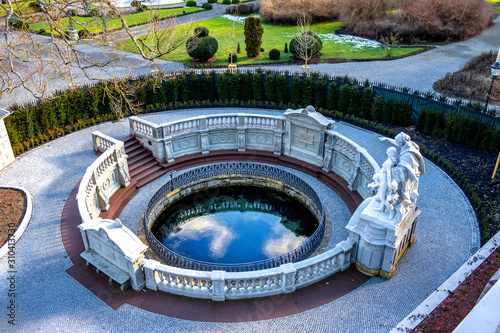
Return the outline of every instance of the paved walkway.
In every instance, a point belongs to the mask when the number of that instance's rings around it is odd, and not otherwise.
[[[422,211],[416,230],[416,242],[406,253],[391,280],[375,277],[348,295],[317,308],[289,316],[265,320],[258,320],[265,313],[267,318],[279,313],[281,297],[272,298],[260,304],[257,310],[246,314],[247,323],[228,323],[184,320],[151,313],[126,304],[114,311],[65,272],[72,264],[63,246],[60,224],[65,201],[88,167],[96,158],[92,149],[91,132],[97,129],[118,139],[128,134],[128,122],[103,124],[67,136],[28,152],[0,173],[0,184],[22,186],[32,193],[35,202],[33,218],[25,234],[17,243],[14,268],[9,268],[6,258],[0,259],[0,282],[1,306],[6,310],[8,300],[6,296],[10,287],[6,279],[11,275],[6,271],[15,270],[16,327],[9,326],[5,314],[0,321],[0,331],[75,332],[93,332],[116,331],[139,332],[168,329],[173,332],[296,332],[300,331],[317,332],[387,332],[418,305],[479,248],[479,234],[473,210],[459,188],[439,169],[427,161],[427,173],[421,177],[419,205]],[[335,128],[369,150],[379,164],[384,160],[387,143],[378,142],[375,134],[344,124],[337,124]],[[150,194],[161,184],[160,180],[143,188],[120,215],[133,228],[137,217]],[[187,110],[164,113],[165,120],[201,114],[206,110]],[[219,109],[211,112],[221,113],[228,111]],[[340,224],[348,222],[344,219]]]
[[[460,70],[472,57],[479,55],[481,52],[491,50],[496,51],[500,46],[500,15],[494,21],[495,25],[486,30],[482,34],[462,42],[439,46],[432,50],[413,56],[397,60],[330,64],[311,65],[311,70],[332,75],[351,76],[363,81],[367,79],[371,81],[403,86],[422,91],[432,90],[432,84],[449,72]],[[150,62],[144,60],[137,54],[118,52],[113,49],[101,49],[85,43],[79,43],[77,49],[87,55],[90,59],[99,60],[108,59],[119,54],[120,56],[109,65],[108,72],[97,68],[88,71],[90,76],[106,79],[113,77],[122,77],[149,74],[154,68]],[[20,88],[13,93],[0,97],[0,107],[7,108],[14,103],[26,102],[34,99],[28,92]],[[186,69],[182,63],[171,62],[158,60],[157,64],[166,72],[178,71]],[[48,85],[50,91],[62,90],[67,89],[69,81],[58,78],[52,78]],[[221,11],[222,5],[216,5],[214,10],[195,14],[196,22],[211,17]],[[90,82],[80,69],[73,68],[74,80],[78,85]],[[268,66],[262,68],[269,69],[287,70],[291,72],[300,72],[300,65],[292,65],[288,66]],[[190,15],[178,18],[180,24],[184,20],[191,20]],[[42,36],[38,36],[35,38],[48,38]],[[145,27],[137,27],[137,29],[145,29]]]

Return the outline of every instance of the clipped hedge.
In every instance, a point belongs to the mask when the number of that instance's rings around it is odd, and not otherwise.
[[[193,105],[197,103],[226,104],[231,100],[241,103],[259,103],[265,107],[290,108],[304,107],[310,104],[319,109],[331,110],[349,116],[360,117],[369,121],[384,122],[401,126],[411,125],[411,111],[409,105],[398,99],[385,99],[376,95],[369,85],[356,85],[351,78],[343,77],[332,78],[315,74],[310,77],[296,76],[272,72],[257,71],[253,73],[221,74],[209,73],[196,74],[193,72],[163,79],[159,88],[155,77],[146,76],[122,82],[136,87],[137,92],[131,96],[133,104],[141,105],[141,112],[150,112],[166,110],[183,103]],[[36,138],[41,141],[40,136],[66,132],[64,128],[80,122],[87,124],[92,118],[95,123],[106,120],[113,114],[104,83],[93,86],[87,86],[75,91],[60,93],[52,99],[22,106],[11,106],[12,115],[4,119],[13,147],[23,144],[25,150],[35,145]],[[449,141],[463,143],[483,150],[496,151],[500,145],[500,128],[454,114],[446,116],[441,112],[425,108],[415,124],[420,132],[438,137],[442,137]],[[128,116],[128,110],[118,110],[117,114]],[[17,154],[23,151],[17,148]]]
[[[279,109],[283,110],[289,108],[296,109],[312,103],[320,113],[393,137],[396,133],[386,128],[379,122],[383,118],[389,123],[406,126],[411,118],[408,105],[397,99],[385,99],[374,94],[374,90],[368,85],[357,85],[352,79],[345,77],[332,78],[315,74],[310,77],[296,76],[272,72],[259,71],[254,73],[185,73],[158,81],[156,76],[148,76],[140,77],[134,80],[124,80],[121,84],[133,86],[137,91],[131,96],[132,102],[142,107],[139,112],[153,112],[171,109],[223,107],[245,107]],[[130,115],[127,110],[111,110],[109,96],[104,83],[91,86],[87,86],[75,91],[59,92],[54,98],[20,106],[15,104],[10,108],[13,113],[4,120],[15,154],[18,155],[29,149],[77,130],[103,122]],[[488,126],[483,122],[455,115],[446,116],[441,112],[430,109],[424,109],[415,125],[420,132],[444,138],[450,141],[463,143],[481,149],[497,152],[500,145],[500,128]],[[483,241],[489,240],[489,219],[483,203],[474,190],[474,186],[453,165],[422,145],[420,150],[428,157],[440,165],[461,184],[478,213]]]

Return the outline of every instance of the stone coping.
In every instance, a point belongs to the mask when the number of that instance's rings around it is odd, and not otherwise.
[[[410,331],[417,327],[441,302],[447,298],[451,291],[453,291],[478,267],[488,258],[491,253],[500,246],[500,230],[481,248],[452,275],[416,308],[391,331],[391,333],[397,333],[403,331]],[[481,300],[478,304],[478,305],[485,301]],[[500,294],[500,290],[496,292]],[[476,308],[476,305],[471,312]],[[497,324],[500,323],[497,319]]]
[[[33,212],[33,199],[30,193],[25,189],[20,187],[12,186],[4,187],[0,187],[0,188],[7,189],[12,189],[19,190],[23,192],[26,199],[26,210],[22,220],[20,224],[14,234],[11,238],[14,238],[15,245],[23,235],[29,224],[31,220]],[[9,239],[6,242],[0,249],[0,258],[1,258],[8,253]]]

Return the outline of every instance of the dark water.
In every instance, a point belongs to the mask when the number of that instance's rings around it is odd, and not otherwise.
[[[288,252],[301,245],[316,230],[318,223],[315,217],[304,205],[282,193],[256,187],[233,186],[221,188],[214,188],[187,196],[166,209],[154,224],[152,230],[155,235],[164,245],[178,254],[194,259],[214,263],[241,263],[257,261],[275,257]]]

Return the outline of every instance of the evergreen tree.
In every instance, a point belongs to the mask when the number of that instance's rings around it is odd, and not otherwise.
[[[361,103],[361,109],[360,116],[363,118],[367,119],[371,119],[371,113],[373,101],[373,90],[370,88],[365,88],[363,92],[363,97]]]
[[[288,53],[289,52],[288,47],[288,45],[285,41],[284,53]]]
[[[264,96],[264,86],[263,81],[262,74],[258,73],[253,73],[252,78],[253,98],[253,99],[257,101],[263,100]]]
[[[381,120],[383,105],[384,107],[384,101],[382,97],[380,96],[376,96],[374,100],[374,101],[371,112],[371,118],[374,120],[379,121]]]
[[[435,124],[431,134],[434,137],[441,138],[444,136],[445,124],[445,117],[443,113],[444,112],[438,112],[437,115]]]
[[[359,115],[361,111],[361,105],[363,93],[363,88],[359,86],[352,86],[351,89],[350,103],[349,104],[348,113],[352,115],[359,116]]]
[[[303,82],[302,78],[298,77],[293,77],[291,86],[290,97],[290,102],[296,104],[298,104],[302,102],[302,90]]]
[[[390,98],[386,100],[382,109],[382,111],[381,120],[384,122],[390,122],[392,117],[393,109],[393,102]]]
[[[252,96],[252,91],[250,83],[250,75],[247,73],[243,73],[245,74],[242,74],[240,79],[241,91],[241,100],[246,101],[250,100]]]
[[[416,123],[415,126],[416,130],[422,133],[425,133],[425,125],[427,122],[428,115],[429,113],[429,109],[422,109],[420,113]]]
[[[265,88],[267,99],[268,101],[277,102],[277,96],[276,92],[277,88],[277,77],[274,75],[270,74],[266,76],[265,84]]]
[[[214,82],[212,76],[213,75],[204,75],[202,81],[202,100],[208,100],[213,101],[215,98],[215,91]]]
[[[196,73],[192,72],[190,73],[189,74],[188,79],[189,83],[187,88],[190,90],[189,96],[189,100],[193,100],[193,101],[201,99],[200,98],[201,92],[201,88],[198,75]]]
[[[250,16],[245,19],[244,31],[247,56],[250,58],[253,58],[258,56],[260,52],[262,42],[262,38],[264,31],[262,27],[261,17],[256,17]]]
[[[239,100],[240,98],[241,83],[240,82],[241,75],[239,74],[233,74],[229,76],[230,89],[229,87],[229,91],[230,93],[229,95],[231,100]]]
[[[344,112],[342,113],[347,113],[349,108],[351,95],[351,88],[348,84],[341,86],[340,91],[340,93],[338,105],[339,111]]]
[[[306,77],[303,81],[302,106],[307,106],[312,104],[314,100],[314,82],[312,78],[310,77]]]
[[[277,102],[288,103],[289,99],[288,92],[287,80],[286,76],[282,75],[278,75],[280,76],[277,76],[277,83],[276,96]]]
[[[327,81],[323,80],[317,80],[315,84],[315,104],[316,108],[322,108],[326,107],[326,105]]]
[[[218,77],[218,91],[219,99],[223,100],[228,100],[229,96],[228,92],[228,88],[227,75],[225,74],[219,74]]]
[[[335,82],[331,82],[329,86],[327,100],[326,108],[332,110],[338,110],[339,91],[338,84]]]

